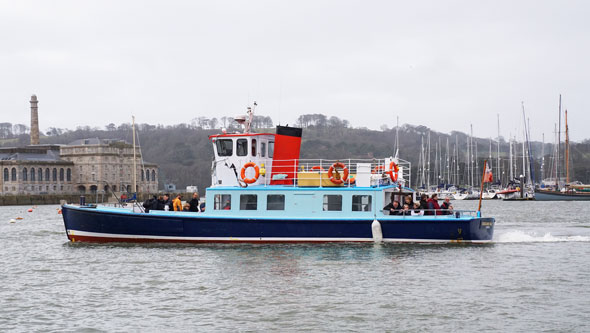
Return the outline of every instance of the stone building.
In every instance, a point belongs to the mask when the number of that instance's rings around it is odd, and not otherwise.
[[[77,140],[60,147],[60,157],[64,160],[73,162],[76,176],[75,184],[77,191],[81,193],[89,192],[93,193],[105,191],[124,192],[134,192],[132,188],[133,180],[133,146],[125,141],[93,138]],[[158,168],[156,164],[142,162],[140,148],[136,147],[136,191],[154,193],[158,191]]]
[[[57,194],[127,192],[143,192],[156,193],[158,189],[158,179],[159,173],[157,164],[142,162],[140,149],[136,146],[136,187],[135,191],[132,187],[134,175],[133,145],[121,140],[108,140],[95,138],[78,140],[66,145],[39,145],[38,102],[36,95],[31,96],[31,145],[21,148],[0,148],[0,195]]]
[[[22,148],[0,148],[0,168],[2,175],[0,178],[0,195],[7,194],[52,194],[73,193],[75,181],[74,168],[74,163],[60,158],[60,147],[56,145],[39,145],[37,146],[29,146]]]

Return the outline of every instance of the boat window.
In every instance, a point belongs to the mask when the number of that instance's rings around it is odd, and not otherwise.
[[[283,195],[267,195],[267,210],[284,210],[285,208],[285,196]]]
[[[217,152],[218,156],[232,156],[233,150],[233,140],[231,139],[217,139],[216,142]]]
[[[275,142],[271,141],[268,144],[268,157],[271,158],[273,157],[274,153],[274,143]]]
[[[323,211],[341,211],[342,209],[342,195],[324,195],[323,202]]]
[[[252,139],[251,148],[251,153],[254,158],[256,155],[257,141],[256,139]]]
[[[238,139],[237,142],[236,153],[237,151],[237,156],[246,156],[248,152],[248,140],[246,139]]]
[[[248,194],[246,195],[240,195],[240,210],[257,210],[257,195]]]
[[[227,194],[215,194],[214,199],[214,210],[231,210],[231,195]]]
[[[261,157],[265,157],[266,149],[266,144],[265,142],[261,142],[261,147],[260,149]]]
[[[352,211],[372,211],[371,207],[372,197],[369,195],[353,195],[352,198]]]

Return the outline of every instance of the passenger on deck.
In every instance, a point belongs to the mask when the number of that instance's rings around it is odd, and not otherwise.
[[[206,205],[204,201],[202,204],[201,202],[199,209],[200,207],[200,212],[205,212]]]
[[[428,209],[425,213],[425,215],[442,215],[439,204],[438,203],[438,196],[435,192],[427,202],[428,204]]]
[[[412,197],[411,195],[406,195],[404,198],[404,203],[402,204],[406,205],[407,204],[410,209],[413,208],[413,204]]]
[[[176,211],[183,211],[182,198],[183,197],[179,194],[173,201],[173,210]]]
[[[403,206],[402,215],[406,216],[410,216],[411,214],[410,206],[408,204],[404,204]]]
[[[389,215],[401,215],[402,208],[399,202],[397,201],[395,201],[393,194],[392,197],[392,202],[387,205],[382,210],[389,211]]]
[[[419,202],[415,202],[413,206],[413,210],[411,211],[411,215],[414,216],[423,216],[424,214],[424,210],[422,210]]]
[[[171,202],[169,194],[164,194],[160,203],[159,207],[161,207],[160,210],[173,210],[172,202]]]
[[[192,198],[189,202],[189,206],[190,205],[189,211],[195,212],[199,212],[199,197],[197,192],[194,192]]]
[[[427,200],[428,202],[428,198],[427,194],[422,194],[420,200],[420,208],[423,210],[428,209],[428,205]]]
[[[453,214],[453,207],[450,203],[450,197],[449,199],[448,197],[444,199],[444,201],[441,206],[442,211],[442,215],[449,215]]]

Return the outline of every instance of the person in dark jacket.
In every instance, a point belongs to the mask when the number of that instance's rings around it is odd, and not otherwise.
[[[145,213],[149,213],[150,210],[157,210],[157,198],[154,194],[153,198],[151,198],[147,200],[143,203],[143,206],[145,210]]]
[[[449,215],[453,214],[453,207],[450,203],[450,198],[446,197],[444,201],[441,206],[442,211],[442,215]]]
[[[199,206],[199,198],[198,193],[194,192],[192,198],[189,202],[189,211],[194,212],[198,212],[200,211]]]
[[[158,210],[167,210],[171,211],[173,210],[172,203],[169,197],[169,194],[164,194],[163,197],[159,198],[158,201]],[[165,208],[168,207],[168,209]]]
[[[389,211],[389,215],[400,215],[402,211],[402,207],[398,201],[395,201],[393,195],[392,198],[392,202],[387,205],[382,210]]]
[[[413,208],[413,204],[412,197],[411,195],[407,195],[404,197],[404,201],[402,205],[408,205],[408,206],[410,209]]]
[[[425,213],[425,215],[442,215],[442,212],[440,211],[440,207],[438,203],[438,196],[435,192],[427,202],[428,206],[428,210]]]
[[[428,202],[428,198],[427,194],[422,194],[420,200],[420,208],[423,210],[428,209],[428,205],[427,200]]]

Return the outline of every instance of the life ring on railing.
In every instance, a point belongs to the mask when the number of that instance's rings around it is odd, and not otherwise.
[[[385,166],[383,165],[379,165],[374,168],[373,169],[371,173],[373,174],[377,174],[385,170]]]
[[[320,166],[317,165],[312,167],[311,168],[310,170],[314,171],[318,170],[319,171],[325,171],[325,169]]]
[[[339,162],[335,162],[337,163],[332,164],[329,169],[328,172],[328,176],[331,182],[335,184],[341,184],[345,181],[344,180],[348,179],[349,171],[347,167],[344,163]],[[338,179],[337,179],[333,176],[333,172],[336,167],[342,168],[343,170],[343,175]]]
[[[390,177],[392,181],[397,182],[399,169],[398,165],[393,161],[392,160],[389,166],[389,170],[387,173]]]
[[[243,181],[247,184],[251,184],[255,182],[256,182],[260,175],[260,171],[258,166],[253,162],[249,162],[245,164],[244,165],[241,170],[241,177]],[[250,167],[253,167],[255,170],[255,174],[254,178],[245,178],[246,169]]]

